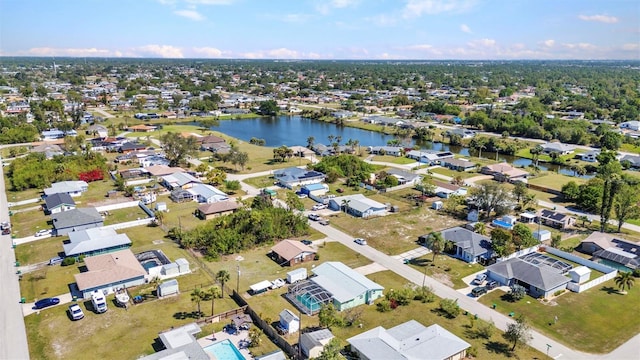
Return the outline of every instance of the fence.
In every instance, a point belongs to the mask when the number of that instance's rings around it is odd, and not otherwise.
[[[141,179],[137,180],[133,180],[127,181],[125,182],[125,186],[129,186],[145,184],[149,183],[153,181],[153,179]]]
[[[583,284],[579,284],[571,282],[566,286],[570,290],[579,293],[586,290],[603,283],[613,278],[617,275],[617,270],[602,264],[589,260],[580,257],[554,248],[546,247],[545,250],[551,254],[558,256],[579,264],[597,270],[606,274]]]
[[[238,314],[243,314],[246,312],[247,306],[241,306],[241,307],[226,311],[221,313],[206,317],[201,318],[196,321],[197,325],[202,325],[210,323],[218,322],[225,319],[230,318]]]
[[[263,331],[270,339],[272,341],[290,357],[296,358],[297,354],[296,348],[290,344],[281,336],[277,332],[272,326],[265,321],[256,313],[251,308],[241,296],[234,290],[231,296],[238,305],[242,306],[246,306],[246,311],[251,317],[255,325]]]
[[[104,228],[110,228],[116,230],[122,229],[139,226],[144,225],[148,225],[152,223],[155,219],[156,218],[144,218],[146,219],[141,219],[128,222],[115,224],[104,226]]]
[[[497,262],[500,262],[508,260],[513,258],[518,257],[537,251],[541,245],[535,245],[535,246],[524,249],[521,250],[507,256],[496,259]]]
[[[113,204],[112,204],[96,207],[97,212],[111,211],[119,209],[134,207],[139,205],[139,201],[126,201],[128,202],[124,202]]]
[[[559,196],[563,196],[562,192],[557,190],[545,187],[542,186],[529,183],[528,182],[527,187],[531,189],[544,192],[552,194]]]

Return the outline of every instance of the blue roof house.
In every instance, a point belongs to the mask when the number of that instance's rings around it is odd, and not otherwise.
[[[275,178],[279,185],[291,189],[296,186],[308,185],[309,184],[321,183],[325,178],[324,174],[316,171],[295,167],[290,167],[288,168],[275,170],[273,173]]]

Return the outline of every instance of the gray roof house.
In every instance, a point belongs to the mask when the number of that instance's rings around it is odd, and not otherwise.
[[[562,155],[567,155],[573,153],[575,150],[575,146],[558,142],[555,142],[551,143],[547,143],[542,145],[543,151],[548,154],[555,153]]]
[[[73,197],[79,196],[84,192],[88,190],[88,183],[84,181],[63,181],[61,182],[53,183],[50,188],[45,188],[44,191],[45,196],[48,196],[59,193],[66,193]]]
[[[181,359],[200,360],[210,360],[209,356],[198,342],[194,335],[201,332],[201,329],[197,323],[191,323],[162,333],[158,336],[163,345],[164,349],[153,354],[140,358],[140,360],[177,360]]]
[[[295,167],[288,167],[290,168],[278,169],[273,172],[275,180],[282,186],[290,189],[296,186],[319,183],[325,180],[325,174],[316,171]]]
[[[188,191],[192,193],[195,200],[199,203],[213,203],[221,201],[224,201],[229,199],[228,195],[220,190],[210,185],[206,184],[194,184]]]
[[[89,256],[125,249],[131,247],[131,241],[126,234],[117,234],[113,228],[99,227],[69,233],[69,240],[63,244],[65,256],[70,257],[78,257],[82,255]]]
[[[394,168],[392,168],[387,171],[387,174],[391,175],[397,178],[400,185],[407,184],[411,184],[415,185],[419,184],[423,180],[421,175],[402,170]]]
[[[572,280],[568,277],[562,275],[558,270],[546,265],[542,264],[535,265],[520,258],[512,258],[486,267],[488,277],[498,282],[502,285],[509,285],[518,284],[524,286],[533,297],[542,297],[547,298],[553,295],[557,291],[565,289],[567,284]]]
[[[45,205],[44,209],[46,214],[52,214],[74,209],[76,208],[75,202],[68,193],[56,193],[45,198]]]
[[[300,337],[299,345],[302,352],[305,357],[309,358],[315,358],[319,357],[322,352],[324,348],[334,337],[334,336],[329,329],[322,329],[311,332],[303,333]]]
[[[448,151],[411,150],[404,155],[407,157],[416,160],[422,163],[431,164],[439,164],[441,160],[455,157],[454,154]]]
[[[455,252],[454,256],[463,260],[469,263],[475,263],[479,261],[490,259],[493,253],[491,239],[487,237],[461,227],[456,227],[440,231],[445,240],[453,242],[455,245]],[[426,243],[428,235],[423,235],[419,237],[420,243]]]
[[[102,227],[103,225],[103,219],[102,217],[95,208],[78,208],[54,214],[52,213],[53,235],[58,236],[66,235],[71,232],[83,230],[91,228]]]
[[[387,210],[385,205],[376,201],[372,200],[361,194],[353,194],[330,199],[328,206],[330,209],[336,211],[341,210],[346,206],[346,212],[354,216],[365,218],[372,216],[381,216],[386,214]]]
[[[190,174],[182,172],[176,172],[168,175],[162,176],[162,184],[170,190],[181,189],[186,189],[191,187],[195,184],[201,183],[201,181]]]
[[[640,169],[640,156],[636,155],[631,155],[627,154],[620,158],[620,162],[627,161],[631,164],[631,168]]]
[[[461,359],[465,358],[467,350],[471,345],[440,326],[436,324],[426,327],[413,319],[387,330],[380,326],[347,339],[352,351],[357,354],[357,358],[363,360],[438,360]]]

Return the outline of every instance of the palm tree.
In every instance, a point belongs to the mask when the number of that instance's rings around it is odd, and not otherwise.
[[[532,155],[534,163],[535,163],[535,167],[538,168],[538,162],[540,154],[543,152],[543,147],[540,145],[536,145],[535,147],[529,150]]]
[[[479,222],[474,225],[474,232],[475,232],[481,235],[486,235],[486,227],[485,223],[481,222]]]
[[[159,210],[155,210],[154,213],[155,221],[157,225],[162,225],[165,217],[164,214],[164,212]]]
[[[230,275],[228,271],[226,270],[220,270],[216,275],[216,280],[221,283],[221,296],[224,297],[224,286],[226,282],[230,280]]]
[[[309,136],[307,139],[307,146],[310,150],[312,148],[315,142],[315,137],[313,136]]]
[[[220,288],[216,286],[213,286],[207,290],[206,293],[209,298],[210,298],[211,302],[211,310],[212,308],[211,314],[213,317],[214,313],[214,309],[215,299],[221,297],[221,292]]]
[[[633,272],[627,271],[619,271],[617,276],[613,279],[621,291],[622,294],[626,294],[625,288],[628,290],[630,290],[634,284],[635,279],[633,278],[632,273]]]
[[[350,201],[352,200],[343,199],[341,204],[341,208],[345,210],[343,211],[346,213],[349,207]]]
[[[195,288],[191,294],[191,301],[196,303],[197,304],[198,312],[198,318],[200,318],[201,314],[201,306],[200,308],[201,301],[203,301],[206,296],[206,294],[203,290],[199,288]]]
[[[427,247],[429,247],[433,253],[433,258],[432,263],[435,263],[435,257],[439,254],[445,249],[446,241],[440,232],[432,232],[427,238]]]

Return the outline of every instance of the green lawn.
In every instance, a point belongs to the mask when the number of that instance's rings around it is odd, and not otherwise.
[[[149,216],[138,206],[114,210],[109,211],[107,216],[104,219],[104,225],[110,225],[115,224],[132,221],[140,219],[144,219]]]
[[[401,165],[412,164],[416,162],[415,160],[405,157],[399,157],[387,155],[381,156],[373,156],[372,161],[383,162],[392,163]]]
[[[470,178],[478,175],[478,173],[474,171],[466,171],[468,172],[461,171],[457,171],[442,167],[437,167],[429,169],[430,172],[443,175],[448,176],[453,178],[459,176],[464,179]],[[438,180],[437,178],[434,179]]]
[[[585,183],[587,179],[577,177],[569,176],[557,173],[551,172],[544,172],[537,176],[533,177],[528,180],[529,183],[532,184],[549,188],[556,190],[561,190],[562,186],[570,181],[574,181],[579,185]]]
[[[618,347],[640,331],[640,325],[635,316],[631,316],[630,310],[637,307],[640,294],[640,286],[634,286],[627,295],[619,294],[613,280],[604,283],[579,294],[568,292],[553,300],[552,304],[545,304],[528,296],[523,300],[513,303],[504,300],[504,292],[497,290],[481,297],[479,301],[486,305],[497,304],[497,310],[505,314],[512,312],[523,314],[533,325],[536,329],[556,340],[583,351],[595,353],[607,353]],[[555,316],[559,317],[557,323],[553,325],[553,320]]]
[[[22,265],[34,264],[46,261],[62,252],[63,252],[63,241],[68,239],[68,237],[51,237],[18,245],[15,250],[16,258]]]
[[[485,269],[481,264],[470,264],[458,259],[445,255],[437,255],[434,263],[433,259],[433,254],[428,254],[424,256],[410,260],[409,265],[419,271],[424,273],[428,276],[432,277],[455,289],[460,289],[470,286],[461,280],[467,276]]]
[[[15,213],[10,218],[12,226],[12,235],[18,238],[20,238],[34,235],[35,232],[42,229],[52,228],[53,227],[47,223],[50,221],[50,217],[44,215],[43,211],[37,210],[32,210],[28,211]]]
[[[253,177],[243,180],[245,183],[260,189],[272,186],[274,185],[274,179],[273,175],[267,175],[265,176]]]

